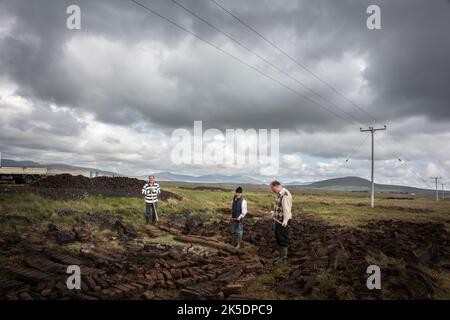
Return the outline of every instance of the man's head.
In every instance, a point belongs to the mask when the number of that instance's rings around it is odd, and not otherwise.
[[[240,198],[242,195],[243,190],[242,187],[240,187],[240,186],[236,188],[235,192],[236,198]]]
[[[149,177],[149,181],[152,185],[155,181],[155,176],[154,175],[150,175]]]
[[[270,183],[271,190],[275,193],[280,193],[283,188],[283,187],[280,182],[275,180]]]

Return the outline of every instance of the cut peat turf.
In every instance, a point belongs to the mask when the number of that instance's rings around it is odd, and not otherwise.
[[[290,273],[283,279],[279,279],[273,290],[291,297],[301,297],[337,299],[432,299],[439,285],[437,280],[422,270],[421,266],[435,271],[445,267],[449,260],[449,236],[443,225],[430,223],[421,224],[395,221],[373,221],[360,229],[338,227],[304,219],[293,223],[290,229],[289,266]],[[251,226],[246,240],[258,247],[260,257],[269,258],[275,254],[272,240],[266,236],[273,232],[271,223],[260,221]],[[368,290],[366,284],[368,274],[366,273],[368,265],[377,265],[381,268],[382,290]]]
[[[26,257],[2,264],[0,276],[6,283],[0,289],[0,299],[196,299],[258,298],[258,293],[249,291],[248,287],[260,277],[274,276],[268,289],[286,298],[367,299],[432,299],[439,286],[437,280],[422,269],[436,270],[448,263],[448,234],[441,224],[420,224],[392,221],[374,221],[359,229],[330,226],[321,222],[302,219],[294,222],[290,230],[291,241],[288,262],[285,266],[285,273],[276,272],[277,267],[268,262],[276,253],[271,235],[273,226],[268,220],[248,221],[244,240],[254,246],[256,252],[237,252],[230,246],[217,240],[200,236],[183,236],[181,230],[166,226],[151,227],[152,234],[161,235],[169,230],[178,244],[144,243],[138,239],[148,231],[144,228],[141,236],[134,227],[123,222],[119,216],[109,216],[106,223],[102,215],[89,216],[89,221],[80,221],[71,228],[50,224],[40,240],[13,234],[2,240],[1,255]],[[108,227],[115,231],[123,251],[117,252],[104,248],[88,234],[83,237],[77,236],[77,230],[84,230],[87,225],[100,229]],[[67,290],[65,268],[73,264],[80,265],[82,273],[82,291]],[[366,268],[373,263],[380,266],[382,274],[382,289],[371,291],[366,288]],[[226,224],[218,223],[210,226],[218,234],[226,234]],[[79,251],[70,250],[64,245],[78,240],[82,245]],[[205,249],[193,250],[193,244],[200,245]]]
[[[44,197],[54,200],[78,200],[90,196],[121,197],[133,197],[142,198],[141,190],[146,182],[135,178],[121,177],[100,177],[90,178],[79,175],[75,176],[68,174],[59,174],[61,175],[49,176],[36,182],[29,186],[9,186],[7,189],[3,188],[2,192],[34,192],[39,194]],[[181,200],[181,196],[168,191],[162,190],[159,199],[164,200],[172,199]]]

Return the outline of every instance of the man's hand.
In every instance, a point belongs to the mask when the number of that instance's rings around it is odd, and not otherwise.
[[[270,211],[271,215],[271,218],[274,218],[275,216],[275,212],[274,211]]]
[[[237,219],[237,221],[241,221],[241,217],[239,216]]]
[[[283,221],[282,226],[286,228],[287,227],[288,223],[287,221]]]

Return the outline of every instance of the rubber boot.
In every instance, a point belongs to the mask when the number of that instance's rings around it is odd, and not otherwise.
[[[233,234],[231,236],[231,245],[234,246],[236,245],[236,236],[237,235]]]
[[[236,240],[237,238],[237,243],[235,247],[236,250],[239,250],[241,247],[242,237],[241,235],[237,235]]]
[[[282,250],[283,257],[286,261],[288,257],[288,247],[283,247]]]
[[[279,252],[280,252],[280,256],[275,260],[274,264],[278,264],[283,262],[287,260],[288,248],[289,247],[280,247]]]

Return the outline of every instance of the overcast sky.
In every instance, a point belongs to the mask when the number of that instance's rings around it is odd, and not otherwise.
[[[376,133],[376,182],[426,186],[422,180],[438,174],[450,180],[450,2],[446,0],[392,0],[388,1],[334,0],[216,0],[224,7],[231,11],[353,102],[346,100],[246,28],[209,0],[176,0],[181,4],[231,36],[285,73],[281,73],[169,0],[138,0],[144,4],[306,97],[298,95],[128,0],[69,1],[63,0],[0,0],[0,145],[3,158],[89,166],[129,174],[142,174],[165,171],[195,175],[214,173],[259,176],[259,166],[176,165],[169,159],[173,144],[170,139],[173,130],[180,128],[192,130],[195,119],[203,121],[203,129],[280,129],[280,171],[277,177],[284,181],[308,181],[350,175],[370,177],[370,139],[358,131],[362,125],[388,126],[388,131]],[[371,3],[381,7],[381,31],[366,28],[367,8]],[[66,7],[76,3],[81,9],[81,30],[68,30]],[[360,145],[347,164],[344,160]],[[407,164],[399,163],[397,157],[407,160]]]

